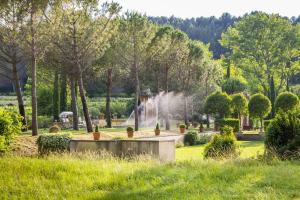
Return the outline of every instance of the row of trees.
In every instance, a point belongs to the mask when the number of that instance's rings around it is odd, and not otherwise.
[[[183,90],[187,96],[200,88],[204,90],[206,96],[213,90],[217,82],[222,76],[222,69],[213,61],[207,45],[200,42],[191,40],[181,31],[168,26],[159,26],[149,21],[147,17],[135,12],[128,12],[119,17],[120,7],[117,3],[106,3],[100,6],[97,1],[65,1],[61,0],[45,1],[28,1],[8,0],[1,3],[1,34],[0,38],[1,46],[0,50],[1,68],[9,70],[16,68],[24,63],[31,70],[30,79],[32,110],[32,135],[38,135],[37,112],[37,96],[36,92],[37,84],[53,84],[53,112],[54,120],[57,120],[59,111],[65,108],[67,92],[66,84],[70,86],[71,108],[73,115],[73,129],[78,129],[78,92],[88,132],[92,132],[92,124],[86,98],[85,85],[86,81],[94,78],[105,77],[106,81],[107,100],[106,113],[108,126],[111,126],[110,99],[113,80],[126,75],[129,84],[133,87],[135,95],[135,129],[138,130],[138,108],[140,91],[145,88],[150,88],[156,92],[173,90],[178,92]],[[14,78],[19,103],[20,113],[24,118],[23,124],[26,125],[26,118],[22,95],[18,77]],[[11,74],[18,76],[19,70],[12,70]],[[166,128],[169,128],[168,114],[166,114]]]
[[[205,112],[214,115],[215,119],[227,117],[231,115],[234,117],[241,119],[241,117],[249,114],[251,118],[259,119],[261,124],[261,130],[263,126],[263,119],[267,117],[270,114],[272,107],[271,103],[267,96],[260,93],[252,95],[248,103],[248,98],[242,93],[237,93],[230,96],[225,92],[215,92],[209,96],[206,100],[205,105]],[[281,112],[294,111],[299,108],[299,98],[294,94],[290,92],[283,92],[278,95],[275,102],[275,108],[276,112]]]

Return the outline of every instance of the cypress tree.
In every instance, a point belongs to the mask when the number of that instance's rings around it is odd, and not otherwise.
[[[55,73],[54,83],[53,92],[53,120],[55,121],[59,121],[59,111],[60,113],[59,107],[60,103],[59,105],[59,76],[57,70]]]

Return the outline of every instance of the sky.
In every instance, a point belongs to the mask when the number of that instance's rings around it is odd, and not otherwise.
[[[138,11],[149,16],[173,16],[184,18],[199,17],[203,16],[205,17],[213,15],[219,17],[222,13],[227,12],[235,16],[241,16],[248,12],[255,11],[263,11],[269,13],[278,13],[283,16],[288,16],[288,17],[300,15],[300,0],[114,0],[114,2],[118,2],[123,8],[123,11],[129,10],[133,10]]]

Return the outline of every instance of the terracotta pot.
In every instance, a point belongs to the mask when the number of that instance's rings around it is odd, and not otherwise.
[[[185,133],[186,128],[180,128],[180,133],[183,134]]]
[[[135,132],[131,131],[127,131],[128,138],[133,138],[133,133]]]
[[[158,136],[160,135],[160,129],[155,129],[155,135]]]
[[[99,140],[100,138],[100,132],[93,132],[93,136],[94,140]]]

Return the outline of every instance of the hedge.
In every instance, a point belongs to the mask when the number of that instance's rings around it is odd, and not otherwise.
[[[39,154],[47,154],[55,152],[60,153],[64,152],[69,150],[69,144],[71,139],[71,135],[69,134],[65,134],[61,135],[40,135],[37,140],[38,150]]]
[[[217,120],[217,122],[220,126],[221,131],[222,130],[224,126],[228,126],[232,127],[234,132],[240,132],[240,120],[236,118],[225,118]]]
[[[272,120],[264,120],[264,131],[266,131],[268,126]]]

